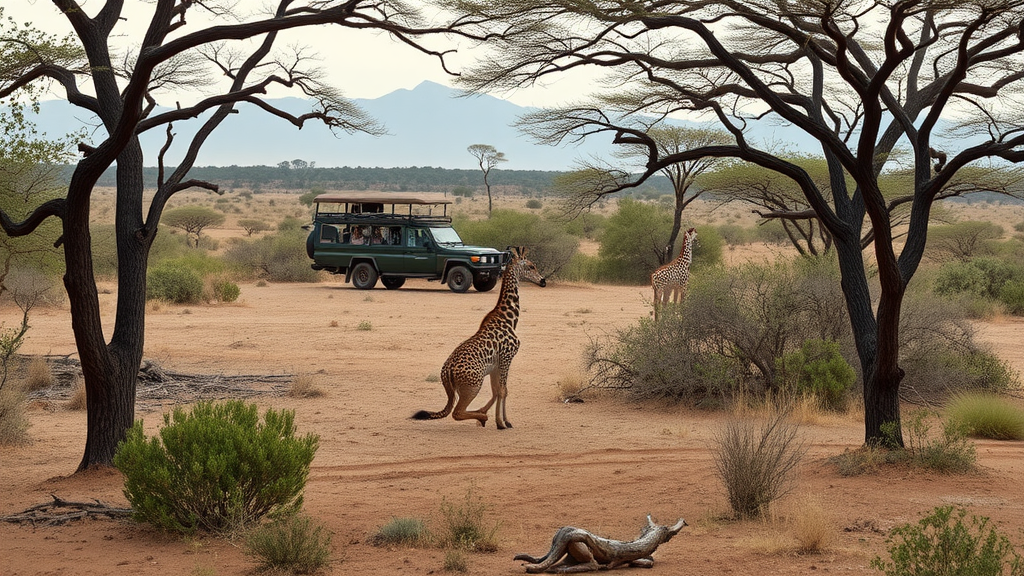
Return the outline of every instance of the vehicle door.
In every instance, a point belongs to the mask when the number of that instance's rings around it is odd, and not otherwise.
[[[400,227],[396,226],[373,225],[371,229],[371,233],[367,240],[366,253],[372,255],[381,274],[396,274],[405,272],[406,257],[404,251],[404,247],[399,243],[400,237]]]
[[[407,273],[411,275],[429,276],[438,274],[437,257],[434,244],[426,228],[405,227],[402,232],[403,254],[405,258],[405,268]]]

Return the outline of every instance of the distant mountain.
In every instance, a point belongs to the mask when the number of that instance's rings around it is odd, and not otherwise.
[[[607,157],[613,146],[608,142],[588,142],[579,147],[553,147],[534,143],[512,126],[516,118],[530,110],[504,100],[486,95],[458,97],[458,91],[426,80],[412,90],[401,89],[375,99],[356,99],[356,103],[386,127],[388,135],[377,137],[361,134],[335,134],[317,122],[309,122],[301,130],[250,105],[239,104],[238,113],[229,117],[210,137],[199,155],[196,166],[275,166],[281,162],[301,159],[321,167],[380,167],[387,168],[421,166],[476,169],[475,159],[465,150],[472,144],[491,144],[509,158],[499,169],[562,171],[572,169],[575,159],[592,155]],[[95,120],[84,117],[82,111],[61,100],[42,102],[42,113],[36,120],[38,128],[52,135],[61,135],[81,126],[95,124]],[[175,124],[176,145],[166,157],[172,166],[183,153],[186,140],[195,131],[194,122]],[[156,155],[164,140],[163,130],[144,134],[142,140],[147,156],[147,166],[156,164]],[[309,102],[299,98],[272,99],[274,105],[294,113],[309,111]]]
[[[379,167],[383,168],[438,167],[449,169],[477,169],[474,158],[465,150],[472,144],[491,144],[504,153],[509,160],[498,169],[516,170],[564,171],[572,169],[578,159],[595,157],[610,159],[615,147],[608,137],[592,137],[580,146],[555,147],[536,144],[512,126],[516,119],[531,110],[489,95],[459,97],[457,90],[425,80],[412,90],[401,89],[375,99],[356,99],[356,103],[385,126],[389,134],[377,137],[360,134],[335,134],[318,123],[310,122],[301,130],[248,104],[239,104],[238,113],[229,117],[211,136],[200,153],[196,166],[277,166],[280,162],[300,159],[320,167]],[[747,138],[759,145],[774,148],[785,147],[794,152],[820,154],[820,145],[802,131],[765,120],[751,127]],[[36,120],[38,128],[51,135],[61,135],[84,125],[95,125],[96,121],[63,100],[42,102],[42,113]],[[172,166],[180,159],[188,139],[199,123],[195,121],[175,124],[176,143],[167,156],[167,163]],[[156,153],[164,143],[164,130],[155,130],[142,136],[147,156],[146,166],[156,166]],[[294,113],[309,111],[309,102],[298,97],[271,100],[275,106]],[[962,147],[963,141],[950,149]]]

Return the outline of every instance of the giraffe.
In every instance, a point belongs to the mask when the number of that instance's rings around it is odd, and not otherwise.
[[[519,281],[524,279],[542,287],[546,287],[546,279],[542,277],[534,264],[526,258],[526,248],[513,248],[512,256],[503,273],[497,304],[483,319],[476,333],[456,347],[444,364],[441,371],[441,380],[447,395],[447,403],[439,413],[421,410],[411,417],[419,420],[444,418],[454,411],[453,416],[454,420],[477,419],[482,427],[486,425],[489,407],[496,402],[495,421],[498,429],[512,428],[506,414],[507,379],[510,365],[519,348],[520,342],[515,332],[520,314]],[[477,410],[468,410],[469,405],[479,392],[486,375],[490,376],[492,396],[488,402]]]
[[[696,232],[695,228],[691,228],[683,235],[683,241],[679,256],[671,262],[660,267],[651,274],[651,281],[654,292],[654,316],[657,321],[659,309],[669,303],[670,298],[676,305],[684,299],[689,276],[689,268],[691,263],[693,244],[696,238]]]

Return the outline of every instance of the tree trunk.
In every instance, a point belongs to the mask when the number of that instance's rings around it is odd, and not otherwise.
[[[86,205],[69,210],[65,222],[66,287],[71,307],[72,323],[85,381],[87,410],[87,434],[85,450],[77,470],[112,465],[115,449],[133,423],[137,376],[143,353],[147,259],[152,238],[147,238],[142,225],[143,155],[136,138],[118,155],[116,202],[116,240],[118,260],[118,288],[115,324],[110,343],[105,343],[94,274],[89,226],[88,198],[91,194],[87,169],[76,175],[69,188],[69,198]]]

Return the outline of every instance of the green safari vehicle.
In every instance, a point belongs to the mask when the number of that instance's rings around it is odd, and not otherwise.
[[[306,245],[308,256],[313,260],[312,269],[345,275],[345,280],[357,288],[366,290],[374,288],[378,280],[389,290],[401,288],[408,277],[444,281],[453,292],[464,293],[472,285],[478,292],[490,291],[499,281],[503,266],[510,257],[509,253],[490,248],[465,245],[451,225],[451,218],[447,211],[449,200],[432,200],[389,193],[327,193],[314,197],[315,210]]]

